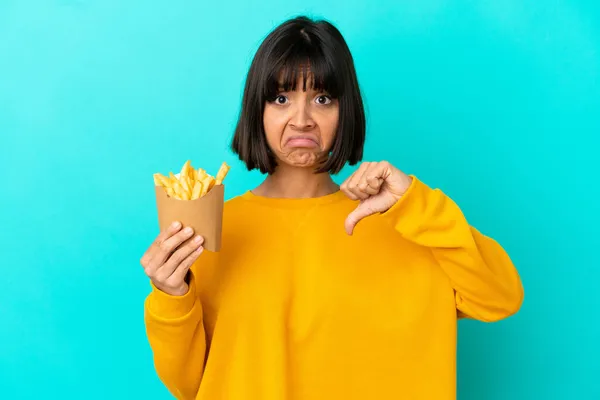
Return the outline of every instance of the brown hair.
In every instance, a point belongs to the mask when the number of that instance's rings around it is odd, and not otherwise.
[[[277,164],[276,160],[266,140],[263,123],[263,115],[266,102],[274,100],[283,84],[284,91],[295,90],[299,73],[303,78],[303,90],[307,89],[307,65],[310,65],[312,89],[326,92],[339,101],[340,112],[337,132],[329,157],[315,172],[323,172],[338,173],[346,163],[353,165],[362,160],[366,128],[365,113],[352,56],[343,36],[331,23],[322,20],[314,21],[304,16],[300,16],[282,23],[267,36],[255,54],[246,79],[240,114],[231,146],[233,150],[246,165],[249,170],[258,169],[263,173],[273,173]]]

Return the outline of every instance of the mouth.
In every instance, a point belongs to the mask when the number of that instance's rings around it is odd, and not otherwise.
[[[315,136],[311,135],[294,135],[289,138],[286,142],[286,147],[314,148],[319,146],[318,140]]]

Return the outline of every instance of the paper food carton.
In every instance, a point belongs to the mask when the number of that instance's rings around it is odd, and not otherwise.
[[[218,252],[221,247],[222,225],[225,187],[223,181],[230,168],[226,163],[222,164],[216,176],[212,177],[202,169],[195,170],[188,159],[178,174],[169,173],[168,177],[158,173],[154,174],[155,192],[159,226],[161,230],[165,229],[174,221],[180,221],[184,227],[189,226],[194,229],[194,236],[187,240],[192,240],[195,235],[201,235],[204,239],[203,247],[209,251]]]

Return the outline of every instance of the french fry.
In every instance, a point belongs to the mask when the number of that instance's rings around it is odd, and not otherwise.
[[[195,182],[191,198],[191,200],[194,200],[200,198],[201,195],[203,190],[203,184],[199,181],[195,181]]]
[[[203,196],[207,194],[214,185],[215,180],[214,179],[212,176],[208,175],[203,179],[202,183],[203,185],[203,190],[201,194],[201,196]]]
[[[167,188],[171,186],[170,185],[168,178],[163,175],[159,173],[155,173],[154,176],[155,185],[165,187],[163,188]]]
[[[192,186],[188,176],[182,176],[180,175],[179,181],[180,181],[182,188],[185,193],[187,197],[191,197],[192,189],[193,186]]]
[[[228,173],[231,167],[224,162],[223,162],[216,176],[216,184],[220,186]]]
[[[216,177],[211,176],[202,168],[195,169],[192,165],[190,160],[186,160],[177,176],[172,171],[166,176],[156,172],[153,176],[155,185],[163,188],[169,197],[184,200],[195,200],[207,194],[216,185],[222,185],[222,184],[230,169],[229,165],[223,162],[218,171]]]
[[[186,176],[188,176],[191,162],[190,160],[187,160],[182,167],[180,173],[180,179],[185,179]]]

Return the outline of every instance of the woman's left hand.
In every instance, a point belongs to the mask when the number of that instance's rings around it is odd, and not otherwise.
[[[351,235],[355,227],[360,220],[373,214],[387,211],[390,208],[401,198],[408,189],[412,182],[412,178],[395,167],[388,162],[383,161],[379,162],[364,162],[360,166],[349,178],[344,181],[340,188],[351,200],[360,200],[360,203],[356,209],[349,214],[345,222],[345,228],[347,233]]]

